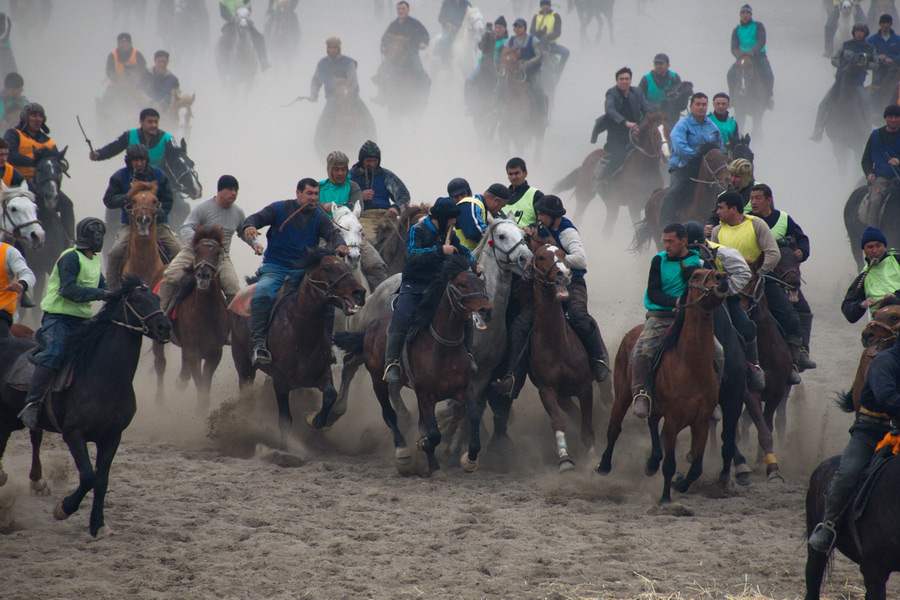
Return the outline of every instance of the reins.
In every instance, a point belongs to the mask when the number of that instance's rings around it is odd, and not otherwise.
[[[36,218],[33,220],[18,224],[13,221],[8,212],[8,204],[15,198],[23,197],[27,199],[25,196],[11,196],[2,200],[3,218],[2,223],[0,223],[0,232],[12,237],[15,240],[22,240],[26,239],[22,237],[19,232],[24,228],[35,224],[40,225],[40,220]],[[7,230],[4,226],[8,223],[13,224],[12,231]]]
[[[693,182],[707,185],[709,187],[718,186],[719,182],[716,175],[722,170],[728,167],[727,161],[717,168],[714,171],[708,162],[706,154],[702,158],[702,165],[711,173],[712,181],[708,181],[695,178],[690,178]]]
[[[145,321],[158,314],[164,315],[163,309],[158,309],[146,315],[142,316],[130,303],[126,295],[121,299],[125,308],[123,321],[118,321],[110,318],[110,322],[114,324],[130,330],[142,333],[144,335],[148,335],[150,331]],[[135,315],[138,319],[140,323],[139,327],[131,324],[129,321],[129,312]],[[145,290],[149,289],[145,284],[134,288],[135,290],[140,289]]]
[[[681,310],[698,303],[710,294],[711,289],[705,285],[708,279],[715,271],[711,270],[708,270],[703,280],[700,284],[689,282],[689,288],[701,290],[700,295],[696,298],[679,307],[679,310]],[[712,311],[704,311],[708,313]]]
[[[490,298],[486,292],[478,292],[464,293],[456,286],[451,282],[446,286],[445,290],[450,306],[452,312],[459,315],[460,311],[464,312],[468,310],[463,304],[466,299],[474,297]],[[465,333],[457,340],[449,340],[440,336],[434,328],[433,320],[429,325],[429,331],[432,336],[439,344],[447,346],[454,347],[461,345],[464,341]]]

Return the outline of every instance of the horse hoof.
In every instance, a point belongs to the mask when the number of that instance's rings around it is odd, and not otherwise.
[[[51,491],[45,479],[43,478],[37,481],[30,481],[30,487],[33,493],[39,496],[45,496],[49,495]]]
[[[189,380],[190,379],[186,379],[178,378],[177,380],[176,378],[175,386],[177,390],[182,391],[186,390],[188,386]]]
[[[427,477],[436,480],[446,480],[447,476],[443,470],[435,470],[427,474]]]
[[[314,411],[307,414],[306,420],[309,426],[315,429],[323,431],[328,431],[330,428],[330,426],[323,424],[321,424],[317,418],[318,413]]]
[[[53,515],[56,520],[63,520],[67,519],[70,515],[66,513],[63,507],[63,501],[61,500],[55,507]]]
[[[98,540],[110,537],[114,535],[114,533],[112,529],[105,525],[101,527],[100,526],[94,538]]]
[[[611,465],[600,462],[595,469],[596,473],[604,476],[608,475],[611,471]]]
[[[571,471],[575,469],[575,464],[573,460],[569,456],[565,456],[560,458],[558,465],[558,472],[562,473]]]
[[[673,482],[673,488],[680,493],[685,493],[689,486],[689,484],[683,475],[678,475]]]
[[[747,486],[751,485],[751,476],[749,472],[741,473],[737,472],[735,475],[735,479],[738,485],[743,486]]]
[[[1,470],[0,471],[0,486],[3,486],[8,480],[8,476],[6,472]]]
[[[767,474],[768,483],[785,483],[785,481],[779,470],[775,470]]]
[[[645,465],[644,471],[646,476],[651,477],[657,473],[659,469],[659,462],[654,462],[648,461]]]
[[[473,461],[468,459],[468,453],[463,453],[460,459],[461,466],[465,472],[470,473],[476,471],[478,467],[478,463],[477,459]]]
[[[427,438],[426,437],[422,437],[417,441],[416,445],[417,449],[423,452],[425,452],[424,445],[427,440]]]
[[[508,454],[511,449],[511,439],[506,435],[494,435],[491,439],[488,445],[488,451],[492,453],[503,454]]]

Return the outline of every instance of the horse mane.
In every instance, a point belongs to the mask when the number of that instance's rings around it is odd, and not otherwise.
[[[507,222],[512,223],[511,219],[503,218],[498,218],[493,220],[485,231],[476,247],[472,252],[473,257],[478,261],[480,261],[488,245],[487,243],[491,236],[491,235],[500,223]]]
[[[306,278],[306,273],[318,266],[322,259],[328,256],[336,256],[335,250],[318,246],[308,248],[306,256],[307,261],[306,265],[303,269],[304,273],[304,277],[295,277],[292,275],[287,281],[284,294],[285,297],[298,292],[302,283]]]
[[[657,125],[665,119],[664,114],[660,111],[649,114],[646,116],[644,122],[639,125],[638,131],[643,132],[652,127]]]
[[[158,190],[158,186],[156,181],[149,181],[133,180],[130,188],[127,194],[128,201],[133,201],[137,194],[149,191],[155,195]]]
[[[679,308],[676,312],[675,320],[663,336],[658,352],[658,356],[662,356],[663,353],[676,346],[681,332],[683,328],[685,316],[685,309]],[[695,271],[702,268],[701,266],[682,266],[681,275],[684,281],[688,282]],[[688,301],[688,297],[691,288],[687,285],[680,299],[683,308]]]
[[[408,232],[421,216],[428,213],[429,207],[424,204],[410,205],[404,209],[395,222],[389,219],[383,219],[378,225],[376,232],[376,247],[382,256],[394,256],[403,251],[408,239],[399,233],[403,231]]]
[[[215,241],[222,247],[224,244],[224,233],[222,225],[210,225],[208,226],[197,226],[194,230],[194,235],[191,242],[192,248],[196,248],[202,240],[209,239]]]
[[[443,263],[440,276],[433,281],[424,293],[421,301],[412,318],[411,332],[422,331],[430,325],[434,317],[438,305],[449,283],[460,273],[470,269],[470,264],[468,258],[459,254],[454,254],[446,257]]]
[[[889,295],[884,297],[879,301],[872,306],[877,310],[889,306],[900,305],[900,298],[892,295]]]
[[[24,197],[35,203],[36,201],[34,193],[23,187],[7,187],[4,185],[0,191],[0,201],[5,202],[13,198]]]

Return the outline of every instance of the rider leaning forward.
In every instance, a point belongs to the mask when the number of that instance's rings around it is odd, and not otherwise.
[[[868,193],[860,205],[858,216],[863,223],[881,228],[885,198],[900,180],[900,106],[891,103],[883,111],[886,126],[873,130],[868,139],[860,163],[868,184]]]
[[[360,187],[362,195],[362,212],[359,220],[363,226],[366,239],[373,245],[376,241],[376,235],[378,226],[384,217],[397,217],[410,204],[410,193],[402,180],[392,171],[381,166],[381,150],[375,142],[367,140],[361,147],[358,153],[358,161],[350,168],[350,178]]]
[[[888,296],[900,297],[900,257],[892,250],[888,250],[886,237],[880,229],[869,225],[862,235],[860,244],[865,256],[866,266],[860,274],[856,277],[846,293],[841,305],[842,313],[849,322],[855,323],[868,311],[874,314],[876,303]]]

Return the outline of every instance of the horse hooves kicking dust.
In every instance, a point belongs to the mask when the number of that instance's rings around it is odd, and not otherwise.
[[[460,461],[462,467],[465,472],[470,473],[476,471],[478,467],[478,460],[469,460],[467,452],[462,454]]]
[[[54,519],[59,520],[66,520],[70,515],[66,513],[63,507],[63,502],[61,499],[56,506],[53,513]]]
[[[45,479],[42,479],[35,481],[30,482],[30,486],[31,490],[35,495],[42,496],[46,496],[50,495],[51,491]]]

